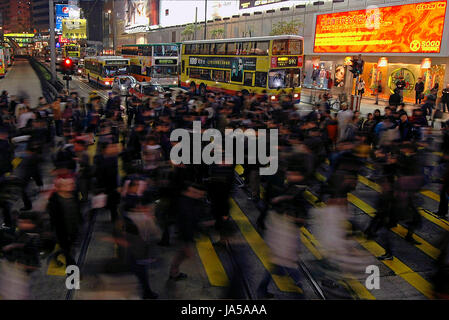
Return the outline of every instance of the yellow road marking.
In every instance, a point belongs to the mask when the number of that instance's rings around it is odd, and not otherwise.
[[[60,267],[56,264],[56,259],[52,258],[50,261],[47,271],[47,275],[56,276],[64,276],[66,275],[65,271],[66,267],[66,261],[65,257],[62,253],[58,255],[58,261],[62,262],[64,264]],[[52,254],[55,253],[60,250],[59,244],[57,244]]]
[[[12,162],[13,169],[16,169],[21,162],[23,160],[20,158],[14,158]]]
[[[209,237],[203,235],[200,238],[196,239],[196,247],[198,251],[201,260],[211,285],[220,287],[229,285],[229,280],[227,275],[222,264],[215,251]]]
[[[311,253],[319,260],[321,260],[322,256],[319,251],[320,245],[313,235],[304,227],[301,227],[300,232],[301,230],[301,240]],[[371,300],[376,299],[360,282],[353,278],[349,275],[344,275],[348,279],[347,283],[358,297],[362,299],[367,299]],[[321,181],[325,181],[327,179],[319,173],[316,173],[316,177]],[[263,187],[261,187],[261,198],[263,191]],[[315,197],[314,202],[319,199]],[[243,172],[243,168],[241,168],[241,172]],[[309,194],[314,197],[310,192]],[[237,172],[237,165],[236,170]]]
[[[322,260],[323,257],[319,251],[319,244],[313,236],[306,228],[302,227],[301,230],[301,240],[303,243],[314,256],[318,260]],[[343,274],[346,279],[346,284],[350,286],[353,291],[359,298],[369,300],[373,300],[377,299],[358,281],[348,274]]]
[[[428,298],[432,298],[433,297],[431,284],[395,257],[394,256],[393,260],[386,260],[380,261],[383,263],[399,276],[402,278],[424,295]],[[354,238],[357,242],[372,254],[377,257],[385,253],[385,249],[374,241],[362,240],[363,239]],[[318,198],[309,191],[306,191],[304,194],[306,199],[315,207],[323,207],[326,205],[323,202],[315,203]]]
[[[449,225],[446,220],[438,218],[430,214],[425,211],[420,207],[418,207],[418,210],[421,215],[422,216],[429,221],[437,225],[447,231],[449,231]],[[358,180],[363,184],[378,192],[381,192],[381,186],[376,183],[364,177],[359,175]],[[421,193],[425,192],[427,193],[431,191],[426,190],[421,192]]]
[[[421,190],[420,193],[425,196],[434,200],[438,202],[440,202],[440,196],[434,192],[433,192],[430,190]]]
[[[243,235],[255,254],[270,273],[272,272],[272,265],[270,262],[270,250],[264,241],[254,228],[248,219],[243,213],[235,201],[231,198],[231,216],[238,226]],[[303,293],[302,289],[297,286],[289,276],[282,276],[271,274],[273,281],[281,292],[292,292]]]
[[[432,258],[436,260],[440,254],[440,250],[436,248],[426,241],[420,237],[414,233],[414,238],[422,244],[414,246],[419,249]],[[371,217],[374,217],[376,210],[368,204],[359,198],[352,194],[348,192],[348,201],[360,209]],[[397,227],[390,229],[395,233],[404,239],[407,234],[408,230],[398,223]]]

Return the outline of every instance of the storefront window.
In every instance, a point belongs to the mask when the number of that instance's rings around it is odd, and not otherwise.
[[[331,61],[321,61],[317,58],[315,58],[306,61],[304,71],[304,77],[303,86],[307,88],[324,89],[331,89],[334,84],[333,79],[333,69],[334,63]],[[343,72],[343,79],[344,81],[344,67],[343,70],[339,70],[340,73]]]

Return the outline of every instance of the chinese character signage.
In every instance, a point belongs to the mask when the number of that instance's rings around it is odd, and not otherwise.
[[[359,52],[364,53],[440,53],[447,1],[435,1],[378,8],[318,15],[316,22],[314,52],[345,53]]]
[[[62,24],[62,33],[63,38],[70,39],[87,39],[86,28],[86,19],[63,19]]]

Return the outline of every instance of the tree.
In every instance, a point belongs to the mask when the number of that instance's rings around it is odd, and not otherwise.
[[[212,39],[215,39],[222,38],[222,37],[224,33],[224,29],[222,28],[218,28],[220,29],[216,29],[211,32]]]
[[[193,24],[188,24],[181,33],[182,39],[183,40],[193,40],[196,32],[200,30],[201,28],[202,27],[195,24],[191,23]]]
[[[293,20],[289,22],[281,21],[273,25],[272,28],[270,35],[274,36],[275,35],[297,35],[299,32],[299,28],[303,26],[303,24],[298,20]]]

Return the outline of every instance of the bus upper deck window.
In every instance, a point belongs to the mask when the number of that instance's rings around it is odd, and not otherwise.
[[[254,53],[257,55],[268,55],[269,47],[269,41],[258,41],[254,50]]]
[[[216,43],[215,49],[216,53],[217,54],[222,55],[226,54],[226,43]]]
[[[273,41],[272,54],[275,55],[287,55],[288,53],[288,40],[275,40]]]
[[[288,43],[288,54],[291,55],[298,55],[302,54],[302,41],[300,40],[289,40]]]

